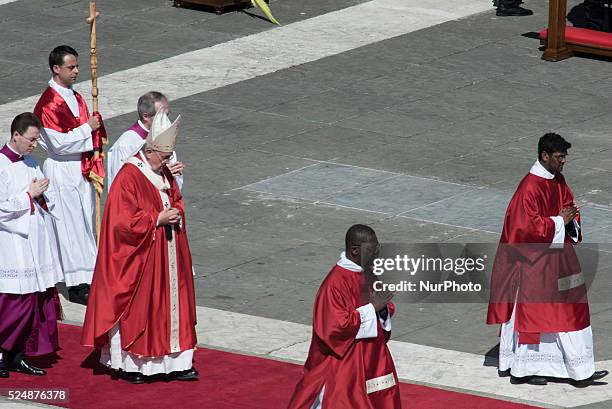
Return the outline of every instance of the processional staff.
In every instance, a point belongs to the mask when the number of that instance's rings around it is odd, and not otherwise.
[[[106,132],[101,121],[101,127],[92,135],[94,148],[93,161],[93,165],[89,177],[96,190],[95,209],[96,236],[99,243],[101,219],[101,196],[104,185],[104,156],[103,145],[107,143]],[[99,112],[97,79],[96,24],[97,17],[100,15],[96,8],[96,1],[89,1],[89,15],[86,21],[90,26],[90,60],[91,70],[92,88],[91,92],[93,101],[92,100],[93,115],[96,115],[101,120]]]

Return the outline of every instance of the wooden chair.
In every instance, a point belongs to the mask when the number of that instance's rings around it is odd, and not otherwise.
[[[578,52],[612,57],[612,33],[603,32],[575,27],[566,27],[567,0],[550,0],[549,5],[549,28],[540,32],[541,44],[546,47],[542,58],[548,61],[559,61],[573,56],[574,52]]]

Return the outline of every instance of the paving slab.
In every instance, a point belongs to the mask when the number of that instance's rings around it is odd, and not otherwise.
[[[428,220],[434,222],[446,223],[488,232],[497,232],[501,233],[501,226],[503,226],[505,212],[511,197],[506,193],[493,190],[477,189],[471,189],[459,193],[451,197],[404,212],[402,216],[413,217],[423,220]]]
[[[281,140],[275,140],[258,146],[256,150],[291,156],[299,152],[299,157],[320,161],[330,161],[345,155],[349,152],[354,153],[368,150],[374,146],[381,146],[402,141],[400,137],[383,133],[379,130],[365,130],[348,128],[341,122],[335,125],[323,125],[319,128],[301,133]],[[358,117],[362,118],[368,114]]]
[[[301,169],[289,174],[262,181],[243,187],[244,189],[277,195],[310,200],[323,200],[344,190],[379,182],[395,175],[383,171],[329,163],[320,163]]]
[[[362,188],[357,187],[345,193],[337,195],[327,199],[327,203],[353,207],[395,215],[408,213],[442,201],[450,200],[462,194],[469,194],[473,189],[469,187],[455,184],[410,176],[399,175]]]

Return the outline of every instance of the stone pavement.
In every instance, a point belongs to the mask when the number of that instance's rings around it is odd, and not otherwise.
[[[371,224],[383,242],[497,242],[507,199],[536,158],[537,138],[547,131],[557,131],[573,143],[565,175],[583,208],[587,241],[612,244],[612,167],[610,133],[612,126],[612,72],[608,61],[577,57],[558,63],[543,62],[537,41],[524,35],[545,27],[547,2],[530,0],[535,16],[524,18],[497,18],[484,2],[470,2],[486,11],[457,19],[435,11],[447,21],[414,31],[408,25],[389,38],[367,43],[367,32],[345,32],[327,41],[348,42],[359,36],[365,45],[339,53],[310,58],[307,63],[272,70],[268,73],[172,100],[171,112],[183,114],[184,125],[177,151],[188,167],[184,189],[191,246],[196,268],[196,289],[200,306],[309,325],[315,290],[340,253],[346,228],[355,223]],[[225,47],[230,41],[253,39],[253,48],[244,50],[257,67],[274,64],[268,49],[259,48],[257,35],[264,35],[279,46],[279,54],[294,53],[287,38],[274,37],[296,23],[310,24],[310,19],[345,13],[364,1],[271,0],[272,11],[285,26],[280,29],[244,13],[214,14],[174,7],[166,0],[124,2],[109,0],[99,5],[103,15],[99,23],[99,75],[118,74],[150,64],[212,46]],[[86,11],[80,1],[18,0],[0,7],[0,105],[37,95],[49,79],[46,60],[50,48],[61,43],[73,44],[81,53],[81,81],[88,78]],[[400,304],[394,326],[394,340],[481,355],[496,345],[497,328],[485,326],[486,304]],[[612,302],[591,305],[596,361],[612,360]],[[136,119],[135,111],[105,121],[112,141]],[[612,258],[603,255],[599,275],[612,274]],[[146,77],[133,79],[133,86],[163,77],[154,69]],[[402,2],[380,1],[380,14]],[[422,4],[424,9],[455,3],[438,0]],[[205,69],[208,64],[233,64],[229,61],[194,61]],[[168,72],[181,74],[181,66],[168,66]],[[612,407],[612,400],[593,407]],[[372,28],[385,22],[371,19]],[[165,91],[163,80],[157,89]]]

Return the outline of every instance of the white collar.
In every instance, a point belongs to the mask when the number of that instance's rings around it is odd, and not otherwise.
[[[148,133],[150,130],[145,127],[143,123],[142,123],[140,119],[139,118],[137,122],[140,127]]]
[[[151,166],[147,161],[143,152],[139,155],[135,155],[129,158],[126,162],[135,165],[156,188],[161,191],[166,191],[170,189],[170,185],[164,176],[157,173],[153,171]]]
[[[144,152],[140,151],[139,151],[140,155],[139,155],[143,163],[152,171],[152,167],[151,166],[148,162],[145,155],[144,156]]]
[[[340,256],[340,258],[337,263],[337,266],[341,267],[348,270],[356,272],[361,272],[363,271],[362,267],[358,265],[352,261],[347,258],[346,257],[345,251],[343,251]]]
[[[11,151],[17,155],[18,155],[19,158],[21,158],[24,156],[20,154],[14,149],[10,146],[10,142],[8,143],[6,143],[6,145]]]
[[[539,161],[540,160],[536,160],[536,161],[530,170],[530,173],[536,176],[551,180],[555,178],[555,175],[549,172]]]
[[[74,92],[72,88],[66,88],[62,86],[57,83],[51,78],[49,82],[48,81],[49,86],[59,93],[63,96],[67,96],[67,97],[75,95],[74,94]]]

